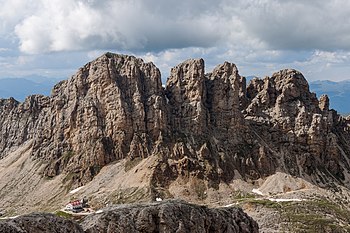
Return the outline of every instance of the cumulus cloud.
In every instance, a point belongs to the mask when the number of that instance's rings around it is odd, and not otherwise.
[[[314,63],[321,63],[325,62],[330,63],[341,63],[348,62],[350,59],[350,52],[333,52],[316,50],[313,54],[309,62]]]
[[[242,43],[246,46],[275,49],[317,49],[321,50],[350,49],[350,2],[346,0],[293,1],[289,0],[239,0],[235,1],[225,0],[212,1],[206,0],[170,1],[150,0],[134,0],[130,1],[122,0],[43,0],[33,1],[14,0],[5,2],[5,6],[0,11],[4,29],[14,26],[16,35],[19,39],[21,52],[36,53],[58,51],[104,49],[113,49],[137,51],[161,51],[167,49],[193,47],[210,47],[219,45],[236,44]],[[14,9],[20,14],[13,14]]]
[[[350,50],[350,2],[347,0],[317,0],[305,1],[299,0],[295,1],[287,0],[254,0],[246,1],[240,0],[238,4],[240,7],[233,6],[229,9],[238,16],[248,34],[259,39],[269,47],[275,49],[297,49],[301,50],[310,49],[330,50],[343,49]]]
[[[33,53],[90,49],[108,49],[112,48],[122,50],[145,51],[158,51],[170,48],[180,48],[193,46],[202,47],[207,47],[212,45],[222,37],[222,33],[216,33],[221,24],[218,16],[207,12],[202,9],[207,1],[200,3],[196,11],[192,12],[188,10],[195,1],[189,1],[185,3],[178,3],[174,1],[157,1],[153,0],[143,1],[108,0],[98,1],[56,0],[47,1],[41,0],[33,15],[24,18],[14,29],[20,41],[20,50],[27,53]]]
[[[39,59],[45,59],[53,63],[59,63],[67,68],[81,62],[93,59],[105,51],[116,51],[140,56],[147,60],[155,62],[161,69],[165,77],[172,66],[190,57],[204,57],[206,62],[208,72],[217,64],[227,60],[236,63],[244,75],[267,75],[278,69],[291,67],[305,70],[312,79],[318,64],[328,69],[332,67],[342,67],[342,79],[346,76],[345,71],[349,61],[350,41],[350,0],[235,0],[189,0],[185,1],[171,0],[61,0],[0,0],[0,57],[9,56],[13,67],[39,68],[40,65],[48,67],[48,62],[43,62]],[[82,57],[74,56],[77,61],[71,61],[72,51]],[[21,63],[24,56],[36,56]]]
[[[33,12],[35,8],[35,3],[34,1],[31,5],[31,1],[15,0],[8,1],[6,0],[0,0],[1,7],[0,10],[0,36],[3,37],[8,37],[14,34],[13,32],[13,28],[22,20]]]

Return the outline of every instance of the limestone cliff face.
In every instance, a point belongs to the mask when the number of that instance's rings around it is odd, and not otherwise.
[[[28,96],[22,104],[12,98],[8,99],[0,99],[0,130],[1,134],[0,143],[0,158],[4,158],[10,152],[27,141],[37,136],[38,136],[37,132],[42,126],[42,122],[41,118],[44,117],[45,113],[42,109],[49,106],[49,98],[40,95]]]
[[[38,96],[30,96],[22,104],[12,99],[0,100],[0,158],[5,157],[12,150],[29,140],[33,140],[32,157],[46,163],[45,176],[55,176],[61,173],[67,173],[74,184],[83,184],[91,180],[102,167],[114,161],[157,156],[160,161],[153,175],[152,185],[156,187],[166,187],[177,179],[195,177],[203,180],[206,186],[216,188],[220,182],[228,182],[238,176],[244,179],[256,179],[273,174],[277,169],[322,184],[328,181],[336,181],[350,187],[348,175],[350,151],[350,120],[340,116],[333,110],[329,110],[329,100],[327,96],[322,96],[319,101],[314,94],[310,93],[308,83],[300,72],[293,70],[283,70],[263,79],[254,79],[247,85],[244,77],[240,76],[235,65],[227,62],[218,66],[209,74],[204,73],[204,61],[200,59],[187,60],[172,69],[165,88],[162,87],[159,70],[151,63],[145,63],[140,59],[130,56],[107,53],[81,68],[71,79],[61,82],[55,86],[50,97]]]
[[[50,107],[44,124],[51,127],[43,127],[39,137],[35,138],[33,156],[48,159],[49,163],[46,174],[50,176],[55,176],[64,170],[73,173],[79,182],[85,182],[92,178],[99,170],[103,166],[113,161],[128,157],[148,157],[152,151],[152,145],[166,127],[165,103],[159,70],[151,63],[146,64],[141,60],[134,57],[105,54],[105,55],[81,68],[70,80],[62,82],[55,86],[52,92]]]
[[[167,81],[166,89],[167,97],[169,100],[169,106],[171,110],[171,125],[177,130],[183,132],[191,132],[191,134],[200,134],[204,132],[207,124],[207,113],[204,104],[207,98],[207,94],[205,86],[204,63],[203,59],[197,60],[188,60],[172,69],[169,79]]]
[[[302,74],[294,70],[284,70],[273,74],[272,78],[268,77],[263,80],[253,80],[247,88],[247,94],[250,103],[245,111],[245,118],[251,121],[251,125],[256,132],[261,136],[261,141],[265,141],[270,149],[270,155],[279,158],[278,165],[291,174],[301,176],[310,176],[318,182],[323,179],[327,180],[331,176],[339,180],[344,181],[345,175],[349,169],[349,165],[347,161],[349,154],[349,144],[344,142],[344,139],[349,137],[349,130],[346,125],[349,125],[349,121],[339,115],[333,110],[329,110],[329,100],[327,96],[321,96],[319,102],[314,93],[310,93],[308,84]]]
[[[70,79],[59,83],[53,88],[51,97],[35,96],[30,96],[21,104],[12,99],[1,101],[1,115],[2,135],[0,148],[2,157],[6,156],[6,152],[15,146],[29,139],[34,139],[32,156],[42,160],[48,164],[44,172],[46,176],[54,176],[62,172],[70,173],[76,182],[84,183],[90,180],[99,170],[103,166],[113,161],[128,157],[146,157],[152,153],[152,145],[166,127],[166,118],[165,99],[158,69],[151,63],[145,63],[141,60],[131,56],[115,55],[108,53],[83,67]]]

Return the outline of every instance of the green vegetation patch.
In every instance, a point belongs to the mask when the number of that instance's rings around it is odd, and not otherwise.
[[[125,164],[125,165],[124,169],[126,173],[127,172],[129,171],[136,166],[142,161],[142,158],[138,157],[133,159],[128,159]]]
[[[263,206],[267,208],[280,209],[287,203],[283,202],[277,202],[266,199],[248,199],[243,202],[252,204],[256,205],[260,205]]]
[[[72,219],[72,214],[68,213],[64,211],[56,211],[55,214],[56,215],[60,217],[62,217],[68,219]]]
[[[233,202],[234,201],[242,201],[248,199],[248,200],[251,199],[255,199],[256,197],[256,195],[252,193],[248,192],[239,191],[235,191],[232,195]]]
[[[281,232],[350,232],[350,212],[347,208],[336,202],[323,198],[319,198],[311,200],[307,200],[298,202],[293,201],[283,202],[277,202],[267,199],[257,199],[249,195],[237,193],[238,194],[231,198],[239,202],[239,205],[243,207],[246,204],[255,205],[253,206],[267,208],[277,212],[279,216],[276,220],[281,227]]]
[[[338,204],[330,201],[326,199],[314,199],[316,200],[311,200],[284,206],[280,213],[283,219],[288,225],[287,229],[291,230],[294,229],[294,231],[298,232],[349,232],[350,228],[350,212]],[[299,229],[298,231],[295,229]]]
[[[74,151],[68,151],[64,153],[62,157],[65,159],[69,159],[73,157],[74,157],[75,153]]]

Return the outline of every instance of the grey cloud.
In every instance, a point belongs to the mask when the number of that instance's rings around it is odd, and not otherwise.
[[[15,31],[20,41],[20,49],[25,52],[32,53],[59,51],[102,49],[114,49],[136,51],[152,51],[156,52],[173,48],[224,46],[228,44],[242,44],[249,47],[260,46],[256,43],[262,43],[271,49],[289,50],[294,49],[304,50],[317,49],[327,50],[342,49],[350,50],[350,2],[346,0],[293,1],[289,0],[239,0],[235,1],[227,0],[212,1],[206,0],[170,1],[152,0],[136,0],[132,1],[120,0],[89,0],[85,1],[71,0],[54,0],[48,1],[38,0],[35,7],[31,7],[32,14],[28,14],[28,9],[22,9],[24,13],[21,20],[8,19],[17,22]]]
[[[78,66],[93,58],[85,56],[90,51],[117,51],[145,57],[154,61],[162,70],[165,78],[170,67],[192,56],[205,58],[208,71],[214,66],[226,60],[237,63],[243,75],[267,75],[278,69],[288,67],[299,68],[306,71],[309,77],[318,78],[317,67],[324,66],[324,69],[330,72],[334,70],[339,78],[345,79],[346,74],[340,73],[348,69],[350,42],[350,1],[346,0],[220,0],[189,0],[183,1],[171,0],[69,0],[0,0],[0,48],[5,48],[0,53],[2,72],[11,64],[12,72],[31,72],[46,67],[53,72],[58,69],[74,71]],[[69,61],[72,56],[75,61]],[[315,57],[315,51],[319,52]]]
[[[171,48],[196,47],[207,47],[213,45],[222,37],[222,33],[217,33],[218,15],[210,14],[204,10],[206,1],[190,1],[183,3],[178,3],[174,1],[159,1],[152,0],[146,1],[115,1],[109,0],[84,2],[71,0],[59,1],[55,0],[56,4],[49,4],[42,2],[42,7],[29,17],[25,17],[16,27],[16,33],[20,41],[20,49],[25,52],[30,53],[71,50],[112,48],[135,51],[158,51]],[[61,10],[56,10],[58,3]]]
[[[251,1],[240,1],[241,8],[232,7],[232,9],[239,17],[245,28],[247,33],[252,37],[258,38],[265,43],[271,48],[276,49],[291,49],[308,50],[313,49],[332,50],[341,49],[350,50],[350,2],[346,0],[294,1],[287,1],[277,0],[263,1],[253,0]]]

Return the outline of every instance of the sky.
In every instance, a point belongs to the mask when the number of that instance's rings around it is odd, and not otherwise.
[[[350,78],[350,0],[344,0],[182,0],[0,0],[0,78],[21,77],[36,75],[52,78],[69,78],[81,66],[108,51],[118,53],[134,55],[156,64],[161,69],[163,82],[167,78],[170,68],[189,58],[205,58],[207,73],[219,64],[228,61],[236,64],[241,75],[248,76],[254,75],[260,77],[271,76],[273,72],[286,68],[293,68],[301,71],[308,80],[329,80],[338,81]]]

